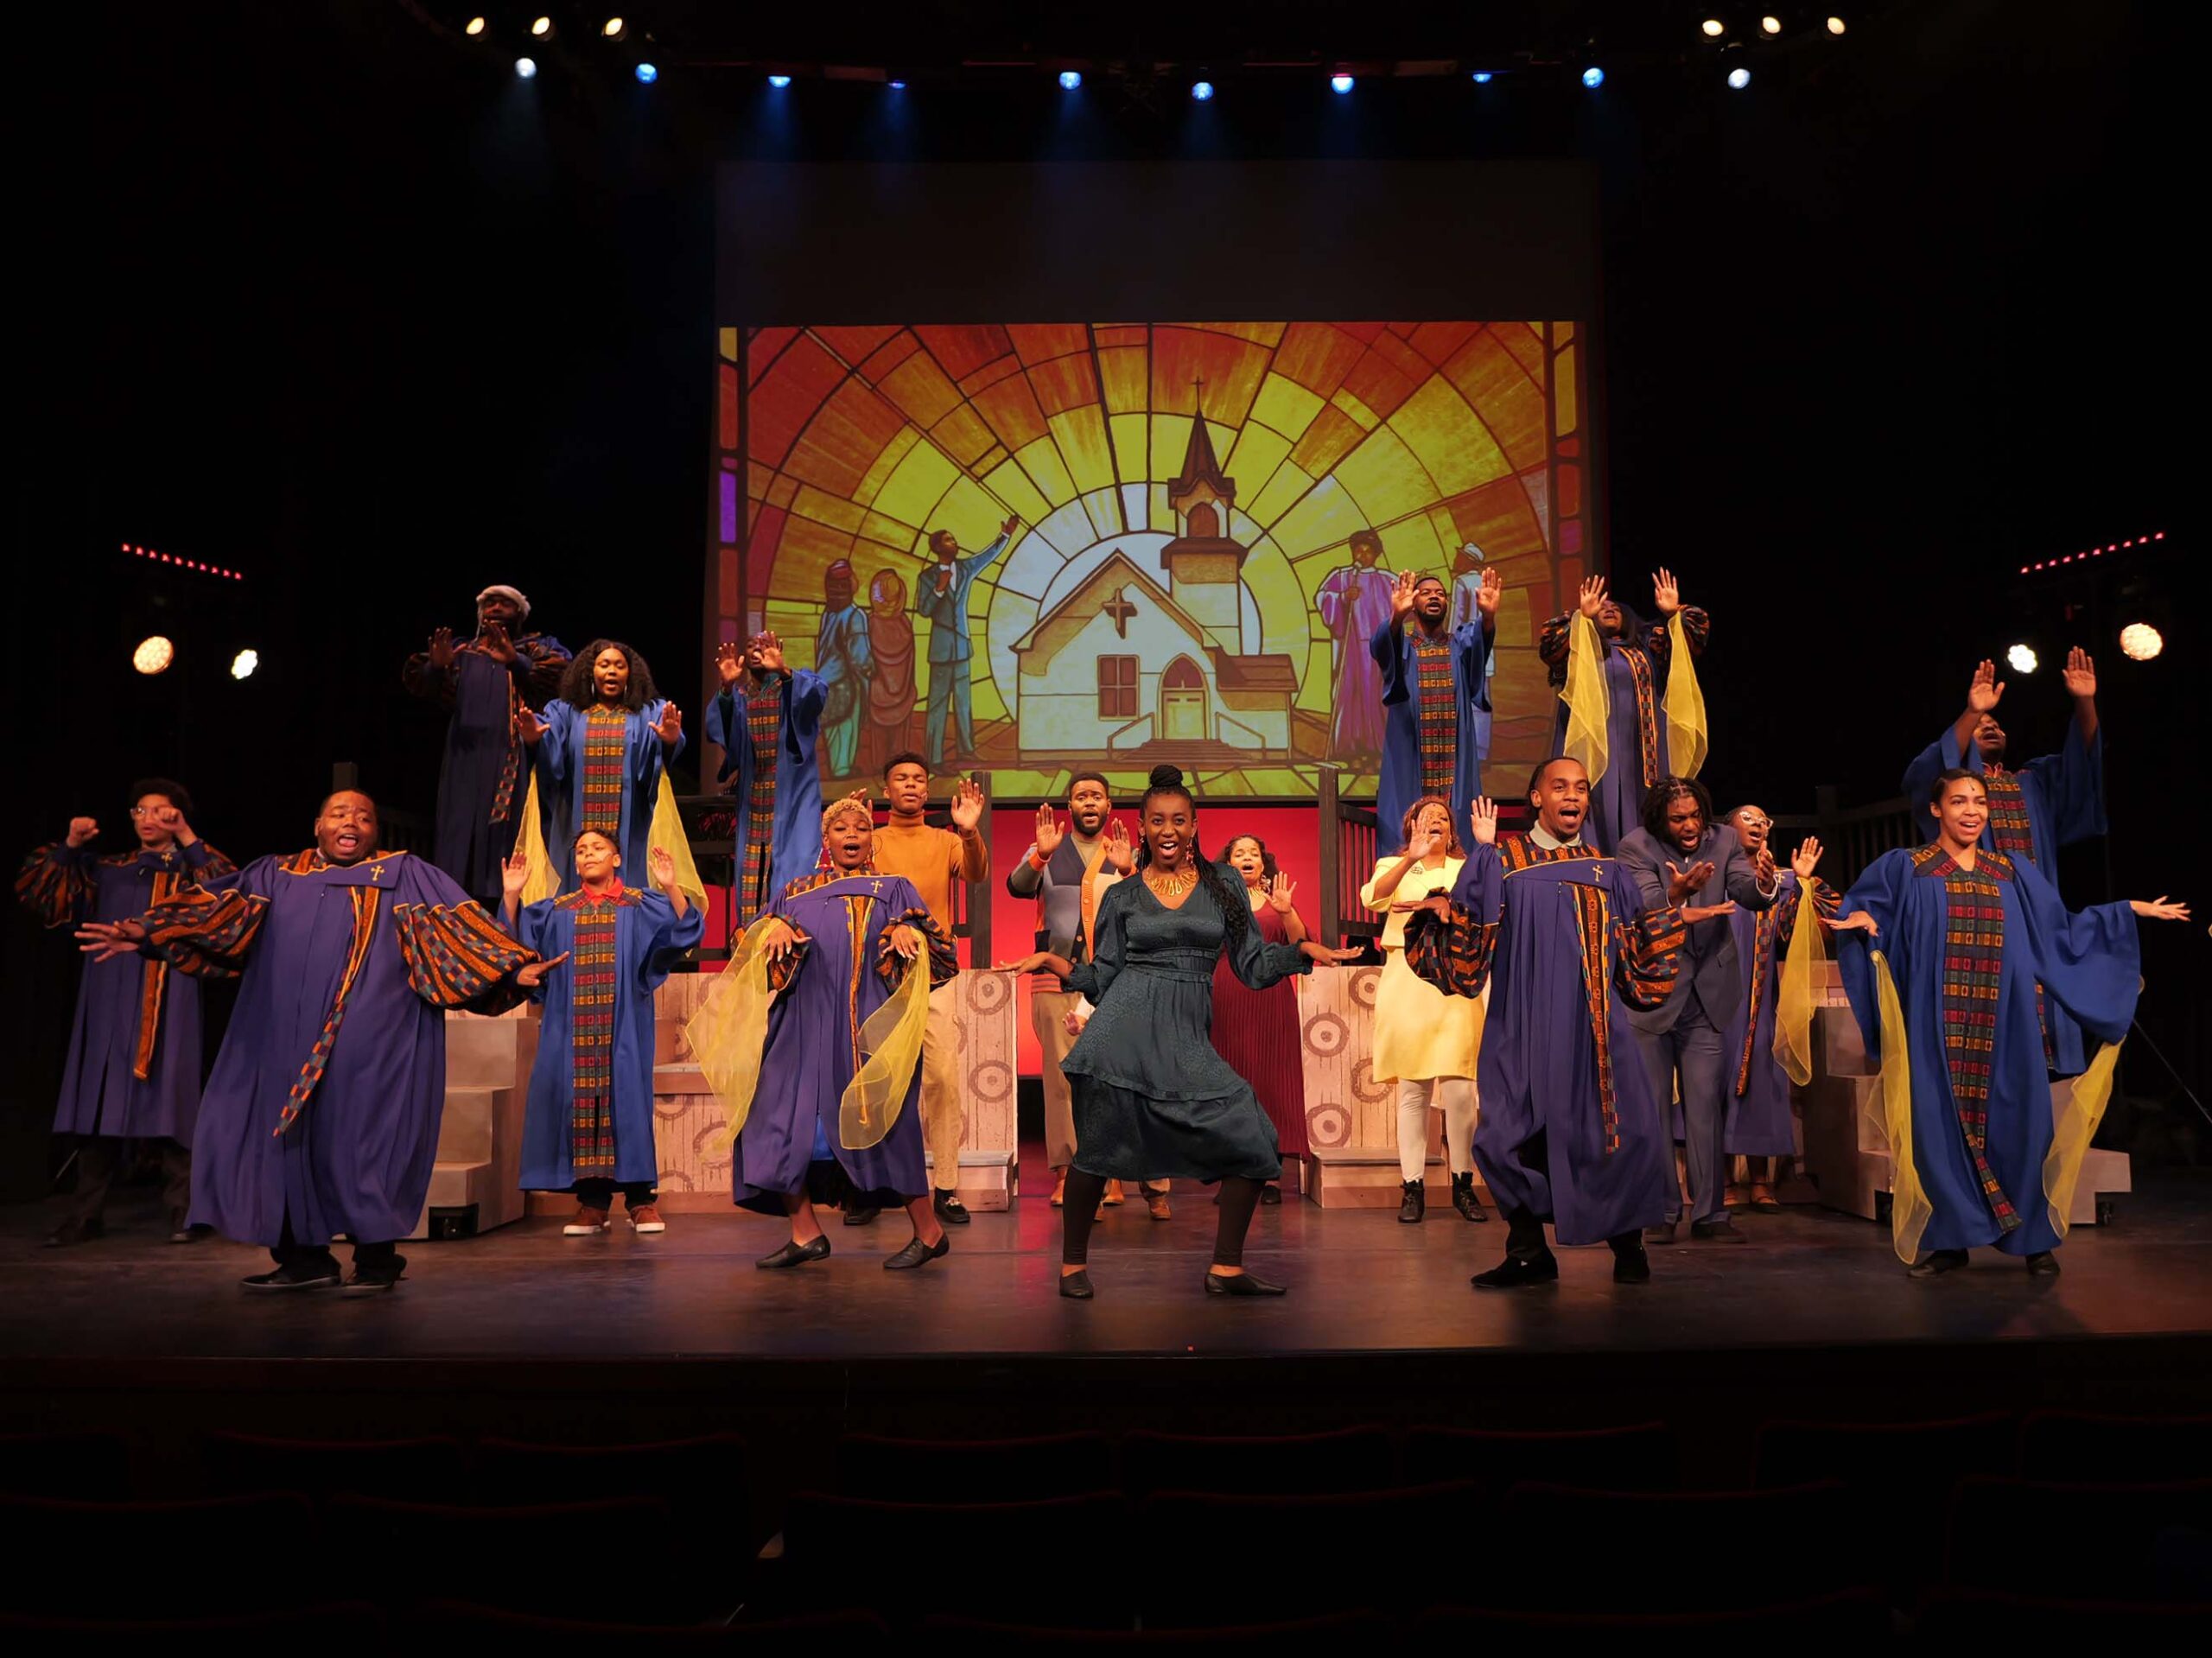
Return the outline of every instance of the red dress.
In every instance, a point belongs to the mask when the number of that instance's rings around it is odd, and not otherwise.
[[[1213,988],[1212,1039],[1218,1051],[1252,1089],[1276,1129],[1281,1153],[1285,1156],[1307,1154],[1309,1147],[1306,1118],[1301,1039],[1295,979],[1286,979],[1262,991],[1249,990],[1234,975],[1225,953],[1216,965]],[[1288,943],[1281,916],[1265,903],[1250,912],[1251,920],[1267,943]]]

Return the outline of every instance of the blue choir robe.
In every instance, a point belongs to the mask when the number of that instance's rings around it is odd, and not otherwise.
[[[1989,790],[1991,811],[1980,843],[1984,849],[2023,855],[2056,886],[2058,848],[2107,833],[2102,787],[2101,733],[2085,745],[2077,722],[2070,721],[2059,752],[2036,759],[2017,771],[1986,767],[1978,745],[1969,741],[1962,756],[1953,728],[1948,727],[1908,767],[1900,785],[1921,824],[1924,840],[1934,840],[1937,823],[1925,806],[1942,772],[1963,766],[1983,778]],[[2047,1008],[2047,1064],[2051,1073],[2063,1077],[2078,1074],[2087,1063],[2088,1049],[2079,1025],[2065,1010]],[[2014,816],[2014,828],[2000,837],[1999,816],[2010,808]],[[2007,779],[2017,787],[2017,803],[2005,800]]]
[[[60,1134],[169,1139],[189,1147],[200,1104],[202,1043],[200,987],[158,961],[127,956],[85,961],[54,1128]],[[16,880],[17,895],[46,927],[128,921],[178,890],[234,876],[235,866],[204,841],[159,852],[141,849],[103,856],[90,848],[53,844],[31,854]]]
[[[740,926],[749,924],[757,916],[745,912],[746,873],[765,856],[769,865],[766,893],[777,895],[813,872],[820,861],[822,798],[816,746],[828,689],[821,677],[801,668],[783,674],[781,691],[783,711],[777,748],[772,840],[767,848],[753,844],[748,805],[756,768],[743,696],[727,687],[708,705],[706,738],[723,750],[717,781],[734,780],[737,876],[734,888]]]
[[[563,699],[555,699],[543,713],[549,727],[535,746],[546,852],[557,874],[559,892],[573,890],[579,883],[574,869],[573,846],[586,821],[583,799],[587,712]],[[639,710],[627,712],[624,771],[618,842],[623,868],[637,873],[645,871],[652,825],[667,765],[683,752],[687,739],[681,734],[673,746],[664,745],[656,728],[667,699],[653,699]]]
[[[434,861],[473,895],[488,899],[501,892],[501,866],[516,842],[529,780],[525,752],[515,733],[516,714],[524,704],[541,710],[556,693],[571,654],[557,639],[542,633],[512,636],[516,659],[504,665],[486,652],[480,638],[456,644],[452,665],[442,671],[433,666],[426,651],[414,654],[403,669],[403,683],[416,696],[438,703],[449,712],[438,788]]]
[[[1485,1182],[1508,1212],[1522,1209],[1552,1223],[1561,1245],[1596,1243],[1664,1220],[1673,1172],[1671,1139],[1629,1022],[1630,1012],[1658,1007],[1674,988],[1684,932],[1676,906],[1644,910],[1634,878],[1620,864],[1581,845],[1547,848],[1518,833],[1472,849],[1452,896],[1448,920],[1423,911],[1408,917],[1406,961],[1419,976],[1449,994],[1471,997],[1491,987],[1477,1077],[1482,1108],[1473,1152]],[[1606,988],[1594,1008],[1585,985],[1593,980]]]
[[[1581,835],[1592,847],[1610,854],[1641,822],[1642,804],[1649,786],[1670,774],[1669,736],[1664,703],[1672,657],[1672,638],[1665,622],[1649,625],[1624,608],[1623,633],[1604,641],[1610,711],[1606,724],[1606,765],[1604,774],[1594,780]],[[1555,692],[1565,687],[1573,611],[1547,620],[1539,632],[1539,654]],[[1692,653],[1701,656],[1709,636],[1709,617],[1700,607],[1683,606],[1680,613]],[[1565,753],[1569,711],[1562,700],[1557,705],[1550,755]]]
[[[1940,846],[1890,851],[1868,867],[1840,903],[1844,914],[1865,909],[1880,929],[1875,939],[1857,930],[1836,935],[1842,979],[1871,1057],[1884,1060],[1872,950],[1885,954],[1896,987],[1909,1049],[1912,1159],[1933,1212],[1920,1242],[1929,1251],[1990,1245],[2021,1255],[2052,1249],[2060,1240],[2044,1196],[2044,1161],[2054,1140],[2054,1114],[2037,1018],[2038,986],[2045,1008],[2060,1006],[2101,1041],[2119,1042],[2132,1022],[2139,983],[2137,919],[2124,901],[2069,914],[2048,878],[2029,862],[1983,850],[1974,872],[1996,890],[1995,927],[1983,920],[1971,930],[1984,944],[1955,935],[1952,912],[1966,902],[1956,887],[1962,873]],[[1989,1030],[1986,1062],[1966,1042],[1954,1046],[1947,1036],[1946,976],[1959,979],[1969,1033]],[[1969,1091],[1983,1063],[1988,1070],[1986,1098],[1977,1108]],[[1986,984],[1994,955],[1993,1017]]]
[[[609,1096],[615,1164],[585,1176],[622,1183],[658,1182],[659,1170],[654,1133],[655,993],[682,958],[704,937],[704,911],[694,903],[680,918],[668,898],[658,891],[622,886],[598,902],[614,916],[614,962],[606,983],[589,983],[575,952],[579,913],[594,904],[582,890],[529,905],[518,917],[517,934],[524,946],[541,959],[570,956],[529,994],[543,1009],[527,1099],[519,1185],[525,1191],[569,1191],[579,1178],[572,1166],[578,996],[607,998],[613,1005]]]
[[[1407,810],[1423,795],[1421,748],[1421,689],[1413,636],[1420,625],[1409,619],[1404,626],[1386,622],[1370,638],[1370,653],[1382,674],[1385,725],[1377,802],[1377,823],[1384,837],[1395,836]],[[1481,794],[1481,754],[1487,739],[1489,638],[1479,620],[1449,629],[1453,666],[1455,740],[1452,784],[1447,798],[1462,842],[1471,842],[1471,803]]]
[[[242,977],[235,1011],[205,1091],[194,1137],[191,1224],[211,1226],[229,1238],[275,1247],[289,1228],[293,1243],[322,1245],[340,1236],[373,1243],[406,1237],[423,1215],[445,1096],[445,1008],[498,1012],[519,999],[512,975],[532,958],[444,873],[418,856],[383,853],[341,867],[309,851],[258,860],[213,890],[179,893],[146,912],[147,951],[188,975]]]
[[[785,1194],[806,1189],[817,1199],[882,1207],[897,1205],[929,1191],[919,1101],[920,1066],[914,1065],[892,1128],[875,1146],[855,1149],[842,1144],[839,1109],[846,1087],[860,1068],[860,1028],[914,969],[929,972],[932,988],[950,981],[958,972],[956,946],[931,918],[913,886],[903,877],[830,873],[802,878],[777,899],[763,918],[781,918],[799,933],[800,943],[770,978],[775,992],[756,1091],[733,1150],[733,1196],[738,1206],[772,1215],[783,1215]],[[889,931],[903,923],[923,933],[927,950],[911,964],[891,950]]]
[[[1777,870],[1780,895],[1772,908],[1760,914],[1739,906],[1728,918],[1745,990],[1722,1038],[1726,1079],[1722,1149],[1729,1156],[1790,1156],[1796,1149],[1789,1080],[1774,1053],[1777,1010],[1784,958],[1799,918],[1803,890],[1793,870]],[[1815,905],[1822,914],[1834,915],[1838,893],[1817,878],[1814,883]],[[1819,924],[1808,917],[1802,924]]]

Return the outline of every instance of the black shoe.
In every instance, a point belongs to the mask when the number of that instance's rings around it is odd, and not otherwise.
[[[1645,1227],[1643,1232],[1643,1242],[1648,1245],[1671,1245],[1677,1241],[1678,1227],[1676,1223],[1669,1221]]]
[[[2053,1252],[2047,1250],[2029,1255],[2025,1261],[2026,1270],[2031,1276],[2055,1276],[2059,1274],[2061,1268]]]
[[[1402,1223],[1419,1223],[1423,1221],[1425,1210],[1425,1192],[1421,1180],[1402,1182],[1402,1203],[1397,1219]]]
[[[970,1212],[960,1201],[956,1191],[940,1189],[935,1191],[932,1208],[938,1218],[947,1224],[969,1224],[971,1219]]]
[[[393,1290],[404,1275],[404,1259],[396,1256],[388,1261],[365,1266],[357,1261],[342,1287],[341,1294],[351,1297],[385,1293]]]
[[[1280,1296],[1287,1293],[1287,1286],[1269,1282],[1247,1271],[1240,1274],[1224,1274],[1209,1272],[1205,1276],[1205,1290],[1207,1294],[1219,1296]]]
[[[1694,1241],[1725,1243],[1743,1243],[1748,1241],[1746,1235],[1733,1226],[1732,1222],[1725,1217],[1716,1221],[1692,1223],[1691,1235]]]
[[[1062,1298],[1084,1300],[1094,1299],[1095,1291],[1085,1269],[1075,1273],[1062,1274],[1058,1280],[1058,1293]]]
[[[203,1225],[195,1226],[188,1223],[187,1211],[179,1208],[169,1212],[170,1230],[168,1241],[173,1244],[188,1244],[200,1242],[212,1234],[213,1228]]]
[[[1648,1253],[1639,1242],[1635,1248],[1615,1250],[1612,1274],[1614,1282],[1624,1284],[1643,1284],[1650,1281],[1651,1271]]]
[[[804,1245],[788,1241],[776,1251],[756,1261],[756,1268],[775,1270],[793,1267],[804,1263],[826,1258],[831,1252],[827,1236],[818,1236]]]
[[[326,1253],[283,1265],[268,1272],[243,1279],[241,1286],[252,1291],[302,1291],[338,1286],[342,1280],[336,1260]]]
[[[1477,1289],[1505,1289],[1553,1283],[1560,1277],[1557,1259],[1548,1248],[1540,1255],[1526,1257],[1509,1255],[1498,1267],[1471,1277],[1471,1285]]]
[[[848,1210],[842,1217],[842,1223],[847,1226],[862,1226],[873,1223],[881,1212],[880,1206],[863,1206]]]
[[[1936,1250],[1908,1267],[1908,1275],[1916,1278],[1933,1277],[1965,1267],[1968,1262],[1967,1252],[1963,1249]]]
[[[1477,1223],[1485,1223],[1490,1219],[1475,1191],[1474,1173],[1471,1172],[1453,1175],[1452,1200],[1454,1208],[1468,1222]]]
[[[42,1247],[49,1248],[65,1248],[95,1240],[105,1236],[104,1222],[99,1216],[66,1222],[44,1240]]]
[[[950,1250],[949,1238],[942,1236],[934,1246],[925,1244],[917,1235],[896,1254],[884,1261],[884,1269],[893,1271],[916,1269],[947,1255]]]
[[[1282,1200],[1281,1190],[1279,1185],[1269,1184],[1262,1186],[1259,1199],[1261,1206],[1279,1206]]]

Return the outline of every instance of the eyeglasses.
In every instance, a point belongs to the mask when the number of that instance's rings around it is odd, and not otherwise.
[[[135,819],[143,819],[158,816],[162,810],[171,809],[166,808],[147,808],[140,806],[134,806],[129,809],[129,815]]]

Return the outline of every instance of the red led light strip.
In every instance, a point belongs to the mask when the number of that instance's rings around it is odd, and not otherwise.
[[[2159,531],[2101,547],[2093,547],[2083,551],[2019,566],[2018,574],[2039,573],[2090,560],[2122,550],[2128,550],[2164,542],[2166,532]]]
[[[121,544],[122,550],[127,554],[148,560],[241,582],[244,579],[242,573],[204,562],[191,560],[163,553],[142,546],[126,543]]]

